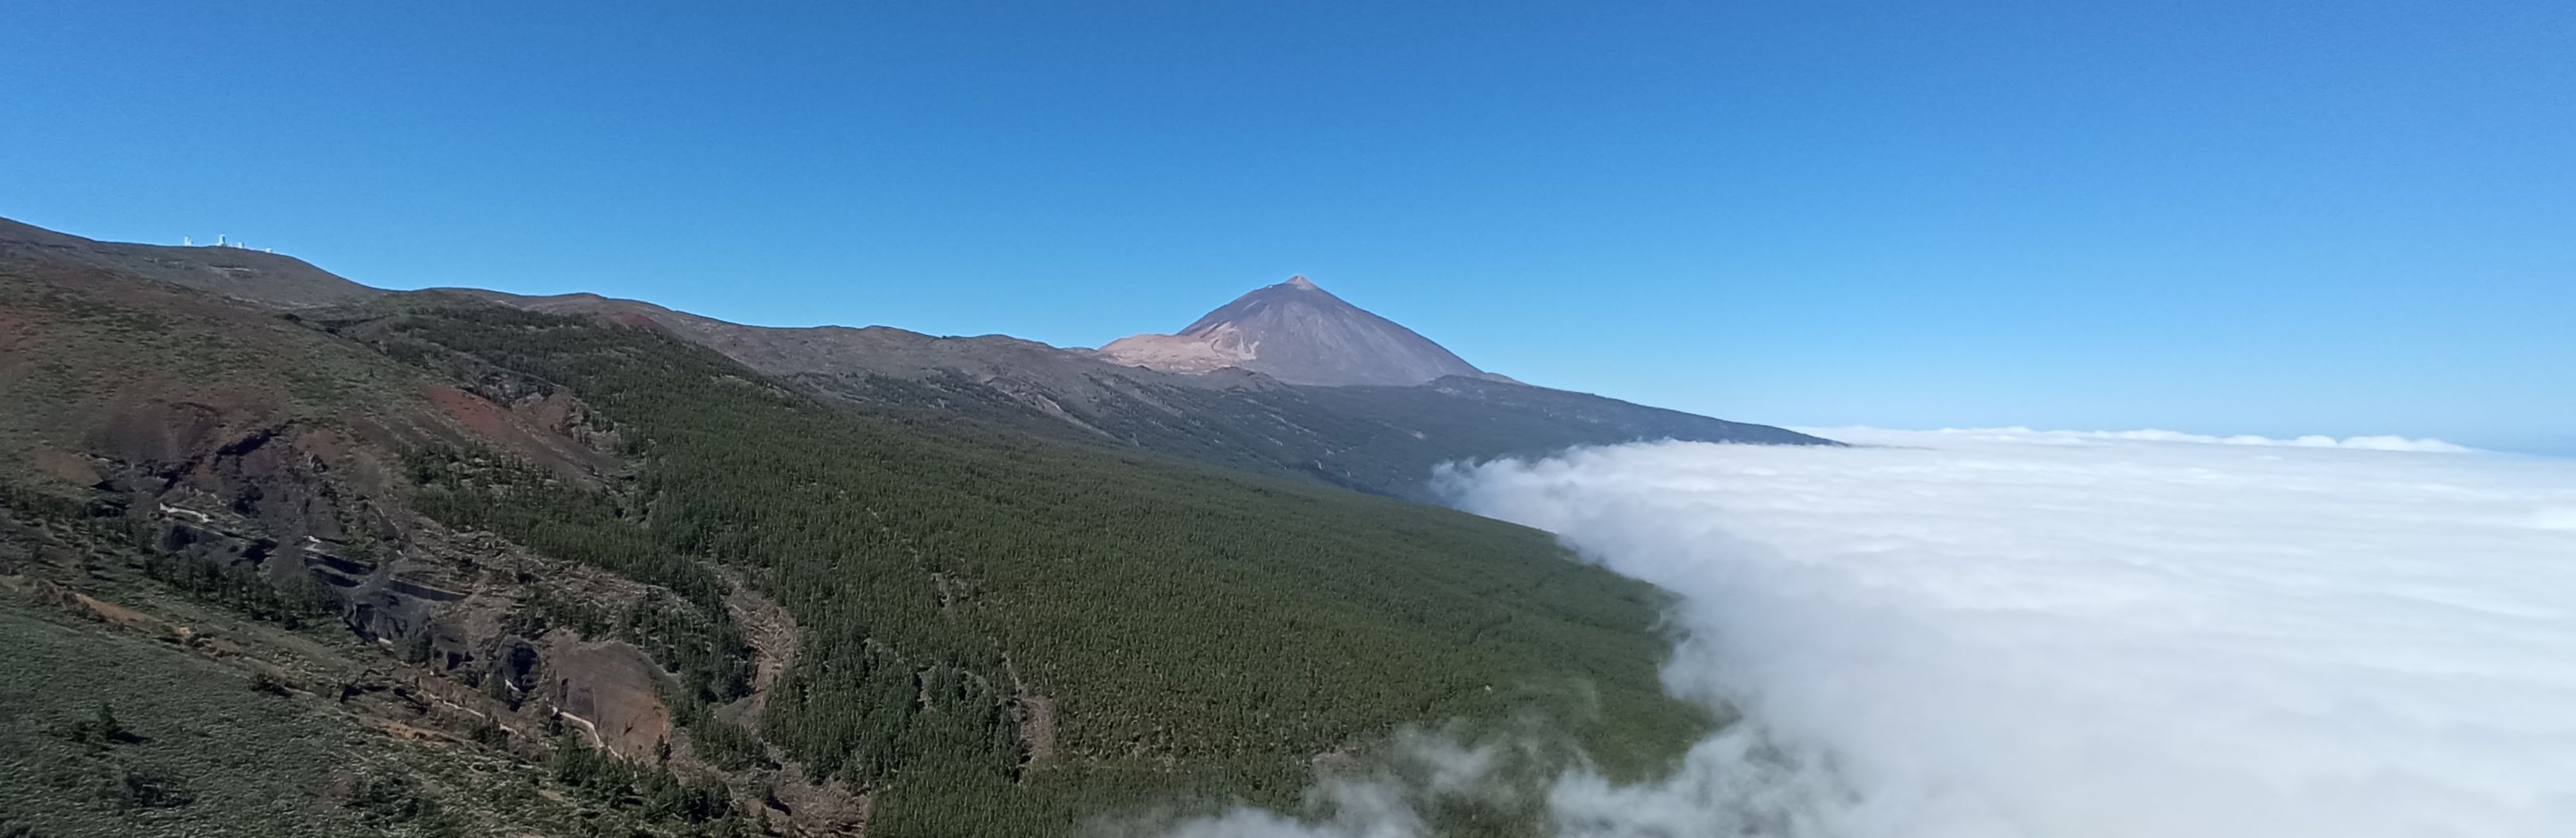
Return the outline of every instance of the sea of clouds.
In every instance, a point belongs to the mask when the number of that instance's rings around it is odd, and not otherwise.
[[[2165,432],[2049,432],[2017,428],[1915,432],[1855,428],[1818,430],[1855,448],[1660,443],[1580,450],[1540,461],[1503,461],[1447,471],[1441,483],[1459,508],[1554,531],[1588,559],[1681,593],[1688,638],[1664,673],[1676,695],[1742,710],[1749,720],[1697,745],[1676,776],[1644,786],[1618,786],[1577,770],[1546,792],[1556,833],[1569,838],[1683,838],[1760,835],[1788,838],[2379,838],[2383,836],[2554,838],[2576,835],[2576,463],[2474,451],[2426,439],[2205,437]],[[1177,835],[1414,836],[1422,826],[1395,789],[1342,779],[1318,790],[1336,814],[1327,821],[1245,810],[1181,826]]]

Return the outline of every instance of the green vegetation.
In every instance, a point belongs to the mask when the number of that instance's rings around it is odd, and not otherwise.
[[[748,650],[724,603],[728,587],[702,560],[689,557],[654,539],[611,494],[579,488],[534,467],[485,453],[467,455],[450,447],[413,452],[405,466],[421,489],[415,505],[423,513],[455,525],[501,532],[540,552],[597,566],[663,589],[637,602],[624,616],[617,635],[634,641],[680,675],[691,700],[720,702],[738,698],[748,690]],[[585,635],[603,636],[606,622],[600,615],[565,609],[580,607],[540,597],[536,602],[554,621],[576,623]]]
[[[651,819],[698,825],[720,820],[735,821],[729,792],[720,781],[687,782],[662,769],[612,758],[591,749],[579,735],[566,734],[555,745],[550,766],[555,779],[593,799],[640,810]]]
[[[337,615],[338,603],[319,582],[301,574],[284,583],[273,583],[260,577],[249,565],[219,565],[190,557],[160,553],[146,553],[141,560],[146,575],[209,602],[226,606],[255,619],[276,621],[288,628],[299,628],[308,621]]]
[[[1443,510],[1253,479],[1147,457],[1122,457],[964,424],[834,409],[769,383],[713,353],[641,330],[481,306],[406,311],[358,331],[396,356],[438,366],[448,349],[573,392],[614,419],[647,466],[632,489],[588,490],[476,454],[428,451],[414,462],[425,512],[666,586],[679,595],[655,628],[679,639],[656,647],[689,673],[693,650],[724,642],[720,586],[688,568],[701,559],[722,562],[790,609],[801,627],[800,656],[769,700],[761,733],[813,773],[881,787],[873,835],[1022,835],[1061,832],[1083,811],[1185,791],[1283,804],[1303,788],[1316,755],[1369,743],[1406,723],[1555,716],[1616,773],[1653,771],[1708,721],[1655,688],[1657,592],[1570,560],[1543,534]],[[721,700],[727,680],[712,672],[690,680]],[[1049,702],[1054,726],[1041,737],[1031,715]]]

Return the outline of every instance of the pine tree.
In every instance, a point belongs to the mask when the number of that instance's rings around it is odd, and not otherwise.
[[[408,664],[425,664],[431,659],[434,648],[434,643],[431,628],[424,624],[406,637],[402,652],[402,659]]]
[[[107,703],[102,702],[98,707],[92,726],[97,742],[101,744],[110,744],[124,741],[132,737],[131,733],[120,723]]]

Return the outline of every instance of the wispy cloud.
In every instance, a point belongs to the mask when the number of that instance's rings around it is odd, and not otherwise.
[[[2104,444],[2120,442],[2150,442],[2345,449],[2434,453],[2468,453],[2476,450],[2438,439],[2380,435],[2337,438],[2323,435],[2276,438],[2254,435],[2215,436],[2154,429],[2110,431],[2040,431],[2024,427],[1945,429],[1934,431],[1891,430],[1861,426],[1834,428],[1803,428],[1799,431],[1857,444],[1921,444],[1926,434],[1937,435],[1936,439],[2044,444]]]

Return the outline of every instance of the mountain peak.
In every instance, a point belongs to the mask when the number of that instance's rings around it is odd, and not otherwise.
[[[1202,373],[1233,367],[1259,372],[1290,384],[1415,386],[1447,376],[1495,378],[1411,330],[1331,295],[1300,274],[1284,282],[1252,291],[1200,318],[1175,334],[1136,335],[1105,345],[1098,353],[1119,363],[1173,372]]]

